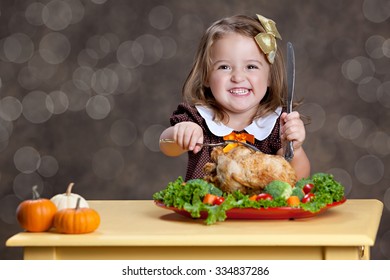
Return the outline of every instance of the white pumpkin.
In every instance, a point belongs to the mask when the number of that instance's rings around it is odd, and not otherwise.
[[[71,193],[74,183],[70,183],[67,189],[66,193],[60,194],[58,194],[54,196],[50,199],[56,206],[58,211],[64,209],[71,208],[75,208],[78,198],[80,198],[80,203],[79,207],[82,208],[89,208],[89,206],[86,200],[81,196],[77,194],[73,193]]]

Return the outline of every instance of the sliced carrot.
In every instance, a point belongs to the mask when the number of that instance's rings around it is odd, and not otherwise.
[[[210,193],[206,194],[203,200],[204,205],[205,204],[208,204],[213,205],[215,201],[217,198],[217,196],[212,194],[208,194]]]
[[[290,196],[287,200],[287,204],[292,207],[296,207],[299,206],[300,202],[300,200],[298,196]]]
[[[228,152],[237,146],[239,144],[233,143],[231,143],[229,144],[223,148],[223,152],[226,153]]]

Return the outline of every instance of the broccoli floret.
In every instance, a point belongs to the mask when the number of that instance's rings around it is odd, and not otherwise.
[[[271,195],[275,199],[282,198],[286,199],[291,196],[292,192],[292,188],[291,185],[286,182],[281,181],[277,180],[275,180],[271,182],[265,187],[264,192],[265,192]]]
[[[299,198],[301,201],[304,196],[305,195],[302,189],[300,188],[295,187],[293,188],[292,189],[292,194],[290,195],[295,196],[299,197]]]

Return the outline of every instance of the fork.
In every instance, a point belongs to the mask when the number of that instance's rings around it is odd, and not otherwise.
[[[237,140],[225,140],[224,142],[216,143],[196,143],[196,145],[203,147],[203,146],[214,147],[221,146],[225,146],[229,143],[234,143],[241,144],[255,151],[260,152],[260,150],[254,146],[248,143],[239,141]],[[172,139],[160,139],[160,143],[174,143],[176,142]]]

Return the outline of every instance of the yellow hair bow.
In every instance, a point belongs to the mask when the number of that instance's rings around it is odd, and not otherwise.
[[[254,37],[256,42],[260,48],[266,56],[270,64],[273,64],[276,54],[277,49],[276,38],[281,39],[282,39],[276,27],[276,25],[274,21],[263,16],[257,14],[257,16],[261,24],[264,28],[266,32],[267,33],[260,33]]]

